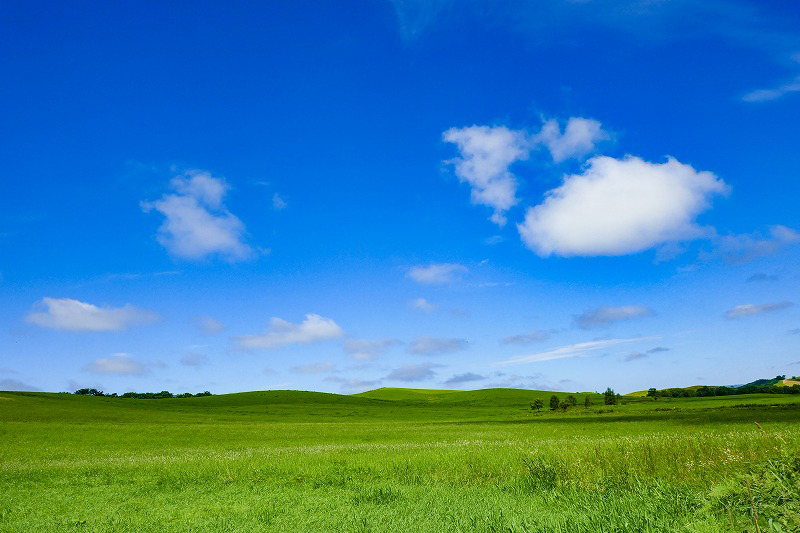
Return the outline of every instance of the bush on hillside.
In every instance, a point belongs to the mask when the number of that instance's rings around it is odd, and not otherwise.
[[[558,398],[556,395],[552,395],[550,399],[549,405],[551,410],[555,410],[558,409],[560,403]]]
[[[618,403],[618,399],[619,395],[618,395],[609,387],[604,393],[604,405],[615,405]]]

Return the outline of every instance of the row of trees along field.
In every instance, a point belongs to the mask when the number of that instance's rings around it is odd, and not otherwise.
[[[149,392],[142,393],[132,392],[127,392],[120,395],[116,393],[106,394],[102,391],[92,388],[82,388],[73,393],[79,395],[119,398],[148,399],[184,398],[211,396],[213,395],[208,391],[194,394],[188,393],[174,394],[167,391],[162,391],[157,393]]]
[[[550,410],[554,410],[560,409],[565,411],[571,407],[575,407],[578,403],[577,398],[573,395],[569,395],[561,399],[555,394],[551,396],[549,403]],[[621,395],[617,394],[611,388],[607,388],[603,395],[605,405],[616,405],[621,400]],[[544,403],[542,399],[537,399],[530,404],[531,410],[539,411],[544,407]],[[588,407],[592,406],[591,395],[587,394],[584,398],[584,407]]]
[[[669,388],[659,390],[651,387],[647,392],[647,396],[655,398],[664,397],[701,397],[722,396],[746,394],[800,394],[800,385],[794,384],[790,386],[777,384],[783,382],[787,377],[779,375],[772,379],[762,379],[740,386],[704,386],[697,388]],[[791,378],[795,380],[798,378]]]

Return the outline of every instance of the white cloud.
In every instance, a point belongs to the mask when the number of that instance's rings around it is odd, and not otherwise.
[[[300,365],[292,367],[292,370],[295,372],[307,374],[332,372],[334,369],[334,364],[327,362],[318,363],[305,365]]]
[[[140,376],[148,373],[149,369],[147,365],[131,357],[125,353],[117,353],[108,358],[99,358],[86,366],[85,369],[91,372],[103,374],[113,374],[129,376]]]
[[[526,132],[511,130],[504,126],[491,127],[475,125],[463,128],[452,128],[444,132],[443,140],[457,145],[461,156],[450,161],[455,165],[455,172],[460,181],[469,183],[471,187],[471,201],[475,204],[489,206],[495,210],[490,220],[502,226],[506,221],[504,213],[519,201],[516,196],[517,180],[508,168],[516,161],[527,159],[530,148],[530,143]]]
[[[490,220],[502,227],[507,221],[505,213],[518,203],[517,193],[518,180],[509,167],[516,162],[528,159],[531,150],[542,145],[548,149],[555,163],[571,158],[580,158],[594,151],[597,143],[610,137],[598,121],[579,117],[570,117],[563,132],[557,120],[546,120],[537,134],[531,134],[524,130],[512,130],[504,126],[473,126],[461,128],[451,128],[443,133],[443,140],[457,145],[460,156],[447,162],[454,164],[456,177],[471,186],[471,200],[473,204],[485,205],[495,209]]]
[[[532,343],[546,340],[550,337],[550,333],[546,331],[538,330],[522,334],[507,337],[501,340],[502,345],[503,344],[524,345]]]
[[[26,321],[47,328],[75,331],[117,331],[126,329],[130,324],[151,322],[158,319],[158,314],[141,310],[129,305],[115,308],[111,307],[100,307],[73,299],[60,299],[44,297],[37,305],[46,309],[42,311],[33,311],[26,316]]]
[[[410,342],[407,351],[416,355],[435,355],[459,351],[466,349],[468,344],[467,340],[455,338],[435,338],[427,336],[422,336],[416,338]]]
[[[350,339],[344,342],[344,348],[346,352],[356,359],[363,360],[371,360],[385,353],[391,347],[401,343],[393,339],[372,340],[362,339]]]
[[[275,210],[280,210],[285,209],[288,205],[286,201],[276,192],[272,196],[272,205]]]
[[[639,338],[613,339],[591,341],[562,346],[548,351],[527,355],[519,356],[495,363],[497,365],[510,365],[545,361],[579,357],[591,352],[620,345],[639,342],[649,340],[657,339],[659,337],[637,337]]]
[[[746,304],[738,305],[726,311],[724,317],[730,319],[736,319],[765,313],[785,309],[794,305],[792,302],[787,301],[775,302],[777,303],[761,304],[757,305],[753,304]]]
[[[653,310],[643,306],[608,306],[586,311],[580,315],[575,317],[575,322],[581,329],[588,329],[608,326],[619,321],[642,317],[653,316]]]
[[[548,149],[555,163],[571,158],[579,158],[594,151],[597,142],[609,139],[609,134],[602,129],[601,123],[595,120],[577,117],[572,117],[567,122],[564,132],[562,133],[558,122],[552,119],[545,122],[540,132],[532,138],[535,142],[544,144]]]
[[[696,238],[708,233],[694,222],[696,216],[709,207],[710,196],[727,192],[727,186],[712,173],[695,171],[692,167],[670,157],[664,164],[654,164],[632,156],[620,159],[597,155],[589,160],[584,173],[566,176],[561,186],[548,192],[545,202],[528,210],[524,222],[517,225],[524,243],[541,256],[612,256],[634,253],[665,243]]]
[[[224,206],[223,199],[229,188],[223,179],[211,176],[208,172],[197,170],[190,170],[170,180],[170,185],[177,193],[163,195],[160,199],[153,202],[142,202],[142,207],[145,212],[155,210],[167,217],[159,229],[157,240],[174,256],[185,259],[194,260],[217,254],[231,261],[247,259],[253,256],[254,250],[244,242],[245,225]]]
[[[424,298],[421,297],[416,299],[409,302],[409,306],[413,309],[419,310],[428,313],[432,312],[436,309],[436,305],[430,303]]]
[[[294,324],[277,317],[272,317],[267,331],[263,334],[242,336],[236,338],[240,347],[247,349],[258,348],[271,349],[293,344],[305,344],[318,341],[336,338],[343,336],[344,332],[334,320],[315,314],[306,314],[304,321],[298,324]]]
[[[791,93],[800,91],[800,76],[798,76],[790,82],[771,89],[761,89],[752,91],[746,94],[742,98],[743,101],[752,103],[757,102],[763,102],[775,100]]]
[[[429,364],[408,364],[398,368],[389,373],[384,379],[398,381],[410,382],[421,381],[433,378],[437,375],[432,369],[436,365]]]
[[[219,178],[215,178],[207,172],[199,170],[189,170],[183,174],[171,179],[170,185],[181,195],[194,198],[211,208],[217,209],[222,207],[222,201],[229,188],[225,181]]]
[[[465,266],[458,264],[442,263],[444,264],[431,264],[426,267],[420,266],[416,266],[409,269],[407,276],[419,283],[430,284],[442,284],[454,282],[456,274],[469,271]]]

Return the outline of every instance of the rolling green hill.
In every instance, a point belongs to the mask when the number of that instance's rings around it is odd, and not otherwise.
[[[65,394],[0,392],[0,531],[95,531],[100,532],[239,531],[548,531],[564,533],[606,531],[722,531],[752,528],[754,501],[765,532],[768,518],[789,532],[800,513],[794,458],[800,451],[800,395],[755,395],[700,398],[627,398],[621,405],[604,406],[599,394],[589,409],[580,404],[565,411],[532,411],[529,404],[538,397],[547,405],[552,392],[503,389],[468,391],[380,389],[353,396],[299,391],[263,391],[203,397],[142,400]],[[746,478],[754,494],[753,501],[742,480]]]
[[[397,388],[381,388],[353,396],[396,402],[437,404],[442,405],[459,405],[482,407],[511,407],[515,408],[528,407],[530,403],[537,399],[541,399],[547,404],[551,396],[555,394],[561,399],[571,394],[577,397],[582,405],[585,395],[590,394],[593,404],[602,403],[603,396],[595,393],[574,393],[519,389],[495,388],[470,391],[438,390]]]

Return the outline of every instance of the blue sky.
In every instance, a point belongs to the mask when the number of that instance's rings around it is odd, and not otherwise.
[[[0,9],[0,150],[4,191],[0,203],[0,389],[60,391],[92,386],[109,391],[229,392],[281,388],[353,393],[381,386],[472,389],[500,386],[577,391],[739,383],[778,374],[800,374],[800,136],[800,10],[795,2],[712,0],[518,2],[365,0],[358,2],[140,2],[128,4],[5,2]]]

